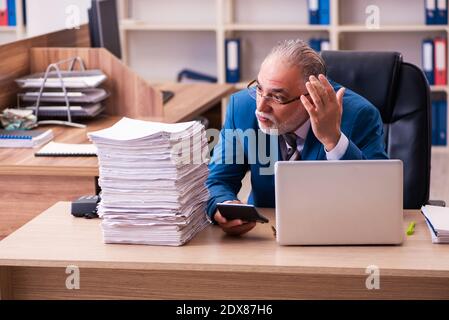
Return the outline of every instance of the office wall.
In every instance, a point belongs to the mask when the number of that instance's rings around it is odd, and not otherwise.
[[[88,23],[87,10],[90,6],[90,0],[27,0],[27,6],[26,10],[27,14],[27,36],[30,37],[43,34],[54,31],[65,29],[73,26],[74,22],[79,20],[80,24]]]

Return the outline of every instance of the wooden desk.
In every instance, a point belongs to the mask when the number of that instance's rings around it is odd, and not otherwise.
[[[33,149],[8,149],[0,148],[0,240],[58,201],[70,201],[82,195],[89,194],[95,194],[96,188],[95,182],[98,175],[97,158],[74,157],[54,158],[35,158]],[[221,103],[221,99],[233,91],[233,87],[229,85],[199,84],[169,84],[160,87],[176,92],[174,97],[165,107],[165,118],[141,118],[147,120],[173,122],[192,120],[200,113],[217,104]],[[59,126],[45,126],[54,130],[55,137],[53,141],[69,143],[88,143],[87,132],[94,131],[111,126],[122,117],[108,116],[89,122],[86,129],[71,128]]]
[[[190,120],[206,112],[221,103],[221,99],[235,91],[235,86],[224,84],[215,85],[217,84],[162,84],[155,87],[161,90],[166,90],[173,91],[175,95],[164,107],[164,118],[166,122],[175,123]]]
[[[345,298],[368,299],[414,299],[418,298],[429,299],[449,298],[449,246],[431,244],[430,236],[421,214],[416,211],[405,212],[405,227],[412,219],[417,222],[415,234],[407,238],[403,246],[303,247],[281,247],[276,244],[270,224],[257,226],[252,232],[240,238],[227,237],[218,227],[209,226],[184,247],[168,247],[125,245],[104,245],[99,220],[87,220],[72,217],[69,212],[69,203],[58,203],[5,239],[0,242],[0,294],[2,298],[27,299],[138,298],[177,299],[299,299],[303,298],[332,299]],[[365,284],[367,278],[366,269],[370,264],[380,267],[380,290],[367,290]],[[67,277],[66,267],[70,265],[78,266],[80,273],[80,290],[68,290],[65,285]],[[265,209],[261,211],[274,223],[273,209]]]

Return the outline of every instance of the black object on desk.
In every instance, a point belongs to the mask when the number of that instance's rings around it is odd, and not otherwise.
[[[97,210],[97,206],[100,200],[100,197],[96,195],[91,195],[87,196],[83,196],[76,200],[71,203],[71,214],[76,217],[83,217],[89,219],[98,218]]]
[[[221,215],[228,220],[240,219],[240,220],[248,222],[254,222],[267,223],[270,221],[258,212],[256,208],[252,205],[231,203],[217,203],[217,207]]]
[[[163,104],[165,104],[175,96],[174,92],[166,90],[161,90],[163,97]]]

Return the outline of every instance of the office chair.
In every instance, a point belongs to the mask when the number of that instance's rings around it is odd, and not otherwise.
[[[427,81],[421,69],[412,64],[404,62],[400,53],[394,52],[323,51],[322,56],[327,66],[327,77],[363,96],[376,106],[380,112],[384,125],[384,135],[387,155],[392,159],[399,159],[403,161],[404,173],[404,209],[418,209],[429,202],[431,159],[431,122],[430,89]],[[444,206],[444,202],[435,202],[431,203]]]

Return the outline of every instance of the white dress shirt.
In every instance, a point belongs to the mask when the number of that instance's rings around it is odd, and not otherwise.
[[[349,141],[347,137],[341,132],[341,136],[336,146],[330,151],[328,151],[324,148],[326,155],[327,160],[339,160],[343,157],[346,152],[349,145]],[[297,150],[301,153],[303,149],[306,138],[311,126],[309,119],[294,132],[298,138],[297,139]],[[292,148],[286,143],[288,151]]]

